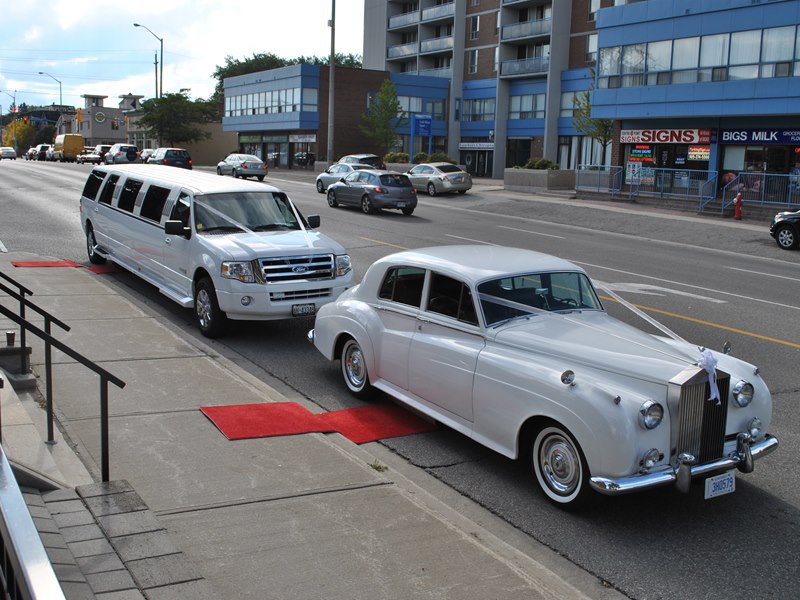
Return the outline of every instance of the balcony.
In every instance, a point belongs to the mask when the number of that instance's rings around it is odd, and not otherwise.
[[[527,6],[548,5],[553,3],[553,0],[503,0],[501,4],[505,7],[523,7]]]
[[[422,10],[422,22],[429,23],[434,21],[451,19],[454,18],[455,10],[455,5],[454,1],[449,3]]]
[[[420,53],[424,54],[440,52],[452,52],[454,45],[454,40],[453,36],[445,36],[443,37],[426,39],[421,42],[420,47]]]
[[[406,28],[417,25],[420,20],[420,13],[418,11],[412,12],[404,13],[390,17],[388,21],[388,26],[389,30]]]
[[[528,75],[546,75],[549,69],[549,57],[536,57],[531,58],[507,61],[502,61],[500,77],[516,77]]]
[[[545,36],[550,34],[552,29],[552,20],[548,18],[507,25],[502,27],[502,41],[507,41],[526,40],[540,36]]]
[[[412,42],[410,43],[394,45],[387,48],[387,59],[401,59],[418,54],[419,50],[419,42]]]
[[[440,68],[424,69],[417,72],[418,75],[425,76],[437,77],[451,79],[452,77],[452,67],[447,67],[445,68]]]

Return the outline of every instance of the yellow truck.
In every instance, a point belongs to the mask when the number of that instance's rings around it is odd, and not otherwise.
[[[66,162],[76,162],[77,158],[84,150],[84,140],[82,135],[78,134],[61,134],[56,137],[54,145],[53,156],[53,161]]]

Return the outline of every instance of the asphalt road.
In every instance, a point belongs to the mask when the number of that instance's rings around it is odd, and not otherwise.
[[[767,226],[719,227],[719,220],[619,207],[554,199],[532,200],[531,196],[498,190],[451,197],[424,198],[411,218],[392,211],[367,216],[354,209],[330,208],[309,182],[275,172],[269,180],[286,190],[305,214],[321,214],[323,230],[349,248],[359,278],[373,260],[399,249],[453,243],[495,243],[554,253],[584,266],[593,278],[606,284],[687,339],[716,349],[729,339],[735,355],[758,366],[773,392],[774,413],[771,430],[782,442],[775,454],[757,463],[755,473],[738,477],[736,493],[705,502],[700,485],[685,496],[669,488],[620,498],[599,498],[593,507],[579,514],[564,513],[548,504],[521,465],[494,454],[449,429],[385,441],[387,447],[484,506],[532,538],[548,546],[634,599],[796,598],[800,533],[800,487],[795,457],[800,449],[800,376],[800,252],[782,252],[767,233]],[[89,166],[3,161],[0,165],[0,240],[6,247],[87,263],[78,216],[78,200]],[[236,325],[228,337],[212,342],[215,348],[290,396],[299,394],[330,410],[360,405],[344,391],[337,364],[329,364],[304,340],[312,319],[287,322]],[[175,305],[135,277],[122,273],[108,280],[182,330],[196,336],[191,312]],[[610,312],[623,316],[613,303],[606,302]]]

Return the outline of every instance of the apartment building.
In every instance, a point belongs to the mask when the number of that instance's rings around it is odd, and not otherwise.
[[[365,0],[364,68],[387,70],[394,81],[399,75],[441,78],[448,82],[445,150],[478,176],[502,177],[504,168],[524,164],[530,157],[543,157],[560,163],[565,168],[574,168],[578,163],[602,163],[607,160],[597,142],[586,140],[572,126],[574,96],[591,88],[593,68],[597,55],[596,16],[601,7],[614,5],[612,0]],[[400,130],[404,146],[410,144],[410,136]],[[412,154],[425,147],[403,148]]]

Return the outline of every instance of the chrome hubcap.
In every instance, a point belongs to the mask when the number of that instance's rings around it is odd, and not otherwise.
[[[789,229],[783,229],[778,232],[778,240],[781,245],[785,247],[790,246],[794,243],[794,235]]]
[[[360,348],[355,345],[351,345],[347,350],[344,358],[345,374],[351,386],[355,389],[359,389],[364,385],[366,372],[363,355]]]
[[[550,488],[559,495],[568,495],[575,491],[579,483],[580,477],[580,460],[572,444],[565,437],[558,435],[553,435],[542,444],[539,454],[539,458],[543,477]]]
[[[211,321],[211,302],[209,294],[206,290],[199,290],[196,301],[196,311],[198,316],[198,320],[201,326],[207,328]]]

